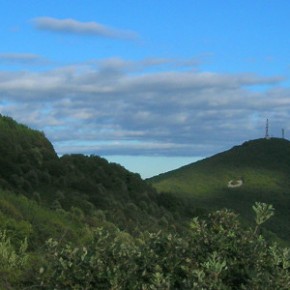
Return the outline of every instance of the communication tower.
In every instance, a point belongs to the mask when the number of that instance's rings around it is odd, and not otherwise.
[[[269,122],[267,118],[266,122],[265,135],[265,139],[270,139],[269,132]]]

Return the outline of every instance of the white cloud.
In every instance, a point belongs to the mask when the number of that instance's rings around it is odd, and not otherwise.
[[[8,114],[17,120],[45,132],[60,153],[75,151],[104,155],[127,154],[186,156],[206,156],[248,139],[263,137],[265,118],[271,118],[272,134],[280,134],[280,128],[290,129],[290,89],[279,87],[280,77],[265,77],[249,74],[222,74],[207,72],[170,70],[157,73],[148,71],[148,64],[146,60],[136,62],[119,59],[110,59],[97,62],[88,62],[83,64],[35,73],[30,71],[20,72],[0,72],[1,113]],[[263,91],[252,90],[251,86],[267,86]]]
[[[60,19],[49,17],[39,17],[32,20],[32,22],[37,29],[42,30],[72,34],[98,36],[100,37],[111,38],[129,40],[136,40],[139,36],[134,32],[132,31],[113,28],[96,22],[84,22],[78,21],[74,19]]]

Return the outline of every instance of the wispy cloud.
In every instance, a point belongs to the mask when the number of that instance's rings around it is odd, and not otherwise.
[[[28,65],[43,64],[48,62],[47,60],[39,55],[35,54],[27,53],[0,53],[0,64],[23,64]]]
[[[59,152],[64,153],[68,148],[96,154],[150,154],[184,156],[202,156],[217,152],[227,144],[233,145],[246,139],[262,137],[265,118],[276,119],[276,126],[290,129],[290,90],[279,86],[282,77],[265,77],[253,74],[221,74],[210,72],[176,70],[153,72],[147,70],[150,62],[144,60],[137,62],[120,59],[109,59],[93,63],[88,62],[77,65],[39,72],[0,72],[0,108],[2,113],[10,115],[20,121],[44,131],[53,142]],[[251,86],[266,86],[262,91],[252,90]],[[151,62],[153,68],[159,60]],[[143,65],[145,70],[140,69]]]
[[[74,19],[60,19],[49,17],[39,17],[32,20],[32,22],[36,28],[40,30],[44,30],[54,32],[71,34],[96,36],[108,38],[128,40],[136,40],[138,37],[137,33],[133,32],[133,31],[114,28],[95,22],[84,22],[78,21]]]

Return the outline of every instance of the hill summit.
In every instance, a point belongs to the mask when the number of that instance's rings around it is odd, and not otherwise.
[[[25,191],[30,191],[32,186],[46,180],[50,170],[51,164],[57,161],[58,159],[57,155],[52,145],[42,132],[31,129],[25,125],[17,123],[16,121],[9,117],[0,115],[0,182],[0,186],[5,189],[21,189]]]
[[[287,226],[287,235],[290,235],[290,227],[286,225],[290,217],[289,209],[290,207],[290,141],[279,138],[272,138],[270,139],[259,139],[248,141],[229,150],[169,172],[159,175],[148,180],[159,192],[170,192],[178,196],[186,197],[194,200],[196,205],[210,209],[225,207],[233,209],[245,216],[250,218],[249,209],[254,202],[258,201],[273,204],[278,213],[272,221],[272,228],[276,232],[285,231]],[[276,219],[286,220],[284,224],[279,221],[279,224]]]
[[[91,226],[96,215],[106,215],[106,219],[123,228],[130,230],[135,228],[136,224],[146,227],[149,219],[152,227],[159,227],[160,219],[166,211],[159,208],[156,191],[137,174],[129,171],[121,165],[109,162],[105,159],[95,155],[68,154],[58,157],[50,141],[46,138],[44,133],[30,128],[25,125],[18,123],[10,117],[0,115],[0,219],[2,211],[8,214],[0,221],[0,230],[6,227],[6,219],[11,218],[12,206],[6,199],[16,196],[16,210],[21,202],[17,199],[22,196],[36,203],[42,207],[39,211],[48,209],[54,212],[69,212],[77,210],[83,220],[85,216]],[[34,236],[38,235],[37,229]]]

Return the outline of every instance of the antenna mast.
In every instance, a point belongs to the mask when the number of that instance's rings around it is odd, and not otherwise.
[[[265,139],[270,139],[269,134],[269,122],[267,118],[266,122],[265,135]]]

